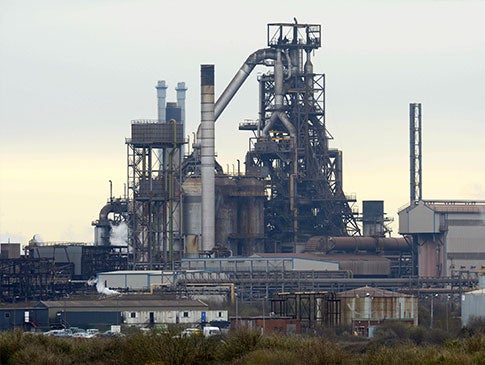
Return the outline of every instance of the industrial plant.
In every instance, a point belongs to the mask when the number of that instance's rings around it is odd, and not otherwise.
[[[31,240],[23,254],[3,243],[0,264],[2,301],[9,302],[32,300],[55,300],[73,293],[87,293],[95,289],[86,284],[91,279],[114,291],[125,293],[137,292],[170,294],[175,298],[222,298],[229,302],[264,303],[268,311],[285,318],[303,320],[306,326],[353,323],[343,304],[357,302],[363,309],[389,301],[389,314],[359,318],[359,331],[365,332],[384,318],[398,318],[417,325],[417,298],[428,293],[457,295],[476,287],[480,271],[485,268],[485,201],[425,200],[422,193],[422,120],[421,103],[409,104],[410,200],[399,212],[399,236],[392,236],[382,200],[363,201],[361,211],[355,196],[345,194],[343,186],[343,152],[332,145],[331,123],[327,123],[325,109],[325,75],[314,70],[312,59],[322,44],[322,30],[320,24],[295,23],[272,23],[267,25],[266,46],[249,54],[220,96],[215,93],[215,64],[200,65],[200,123],[192,138],[186,128],[186,83],[176,84],[176,101],[168,101],[166,81],[156,82],[158,118],[131,121],[131,135],[125,139],[127,179],[125,196],[117,198],[110,196],[93,221],[94,244],[69,242],[50,244]],[[256,67],[265,68],[258,76],[254,90],[259,96],[257,120],[241,122],[236,128],[249,137],[244,161],[237,161],[237,171],[224,171],[216,156],[215,124]],[[359,297],[359,293],[374,293],[375,301]]]

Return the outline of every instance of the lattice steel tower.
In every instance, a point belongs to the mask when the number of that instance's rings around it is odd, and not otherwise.
[[[181,161],[181,147],[185,142],[183,132],[183,124],[173,119],[164,123],[157,120],[134,120],[132,124],[131,138],[126,140],[127,148],[129,207],[130,223],[130,234],[129,241],[132,249],[131,260],[134,267],[156,268],[173,266],[174,245],[181,242],[180,230],[173,227],[174,222],[180,222],[180,218],[176,218],[180,201],[180,185],[179,161]]]
[[[356,201],[345,196],[342,185],[342,152],[336,149],[329,148],[329,142],[332,138],[325,127],[325,75],[314,73],[311,58],[312,52],[321,46],[321,25],[298,24],[295,20],[295,24],[268,24],[267,37],[269,49],[274,50],[274,70],[259,77],[260,97],[259,121],[254,127],[256,137],[250,139],[250,149],[246,157],[246,174],[260,175],[265,180],[268,197],[265,208],[265,222],[268,251],[272,251],[279,244],[282,251],[294,251],[296,243],[306,241],[309,237],[317,235],[338,236],[361,235],[350,205]],[[244,129],[251,129],[246,125]]]
[[[410,202],[422,200],[422,141],[421,126],[422,120],[421,107],[421,103],[412,103],[409,105],[410,127]]]

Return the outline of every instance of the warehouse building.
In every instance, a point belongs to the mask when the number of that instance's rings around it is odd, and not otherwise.
[[[420,277],[438,277],[457,276],[466,273],[472,273],[476,275],[481,268],[485,268],[485,201],[442,201],[420,200],[410,204],[399,212],[399,234],[413,235],[414,245],[417,250],[418,262],[418,273]]]

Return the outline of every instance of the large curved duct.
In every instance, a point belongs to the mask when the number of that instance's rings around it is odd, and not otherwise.
[[[256,65],[265,63],[267,59],[276,60],[276,51],[271,48],[265,48],[256,51],[249,56],[240,68],[226,88],[217,100],[214,107],[214,120],[216,121],[222,112],[226,107],[250,74]]]
[[[96,233],[95,236],[95,245],[110,245],[110,241],[111,221],[108,217],[110,213],[122,215],[128,212],[128,205],[126,201],[121,199],[116,199],[107,203],[100,211],[99,215],[99,219],[92,224],[95,226]]]

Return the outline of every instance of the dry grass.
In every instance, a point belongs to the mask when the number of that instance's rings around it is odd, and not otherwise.
[[[48,337],[43,335],[25,334],[19,331],[0,333],[0,364],[55,364],[116,364],[183,365],[200,364],[263,364],[267,365],[276,364],[308,365],[319,364],[463,364],[485,364],[485,335],[480,333],[452,339],[435,341],[433,334],[426,330],[422,333],[415,329],[409,332],[400,333],[401,329],[396,329],[392,332],[386,331],[392,341],[381,334],[379,338],[366,342],[359,342],[359,346],[350,346],[341,338],[289,336],[262,336],[256,331],[238,331],[225,338],[219,339],[199,337],[179,337],[171,333],[163,333],[151,332],[147,334],[135,333],[122,337],[86,339]],[[408,338],[395,342],[396,331]]]

